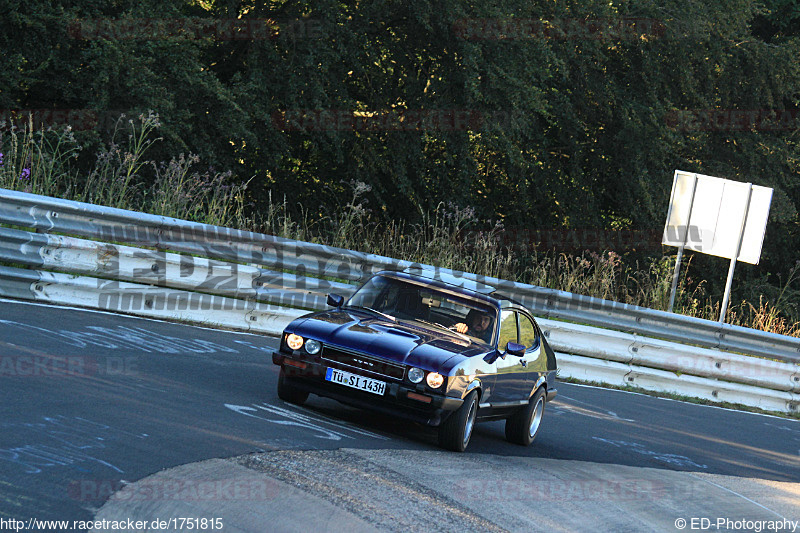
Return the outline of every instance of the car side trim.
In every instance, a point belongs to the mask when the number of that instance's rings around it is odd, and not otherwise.
[[[520,401],[500,402],[480,404],[479,403],[479,407],[504,408],[502,407],[515,407],[524,405],[528,404],[529,400],[518,400]]]

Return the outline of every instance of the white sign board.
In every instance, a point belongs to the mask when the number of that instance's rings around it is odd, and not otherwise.
[[[735,257],[741,241],[741,247],[736,260],[758,265],[767,222],[773,190],[769,188],[676,170],[674,177],[671,199],[662,244],[681,247],[699,252],[730,259]]]

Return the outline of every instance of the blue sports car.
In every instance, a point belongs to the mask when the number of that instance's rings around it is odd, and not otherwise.
[[[386,272],[373,276],[346,302],[342,296],[330,294],[327,301],[333,309],[303,316],[290,323],[283,333],[279,350],[273,353],[273,362],[281,367],[277,396],[286,401],[301,405],[312,393],[352,405],[437,427],[440,446],[457,452],[466,450],[476,421],[506,419],[505,433],[508,441],[527,446],[535,439],[540,427],[546,402],[555,396],[556,357],[528,309],[499,293],[492,287],[435,272]]]

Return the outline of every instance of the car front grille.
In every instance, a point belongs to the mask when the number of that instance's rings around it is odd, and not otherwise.
[[[405,374],[405,366],[383,360],[356,352],[348,351],[324,345],[321,356],[322,360],[338,363],[344,366],[362,370],[385,377],[402,380]]]

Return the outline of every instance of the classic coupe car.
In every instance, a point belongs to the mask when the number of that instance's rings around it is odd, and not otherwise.
[[[273,362],[281,367],[277,395],[286,402],[302,405],[310,393],[438,428],[439,445],[450,450],[464,451],[469,443],[475,421],[506,419],[505,432],[508,441],[527,446],[535,439],[540,427],[546,402],[555,397],[556,358],[532,315],[524,306],[496,293],[495,288],[442,274],[424,271],[414,274],[407,272],[382,272],[369,279],[346,303],[344,297],[330,293],[326,302],[335,309],[305,315],[291,322],[283,333],[279,350],[273,353]]]

